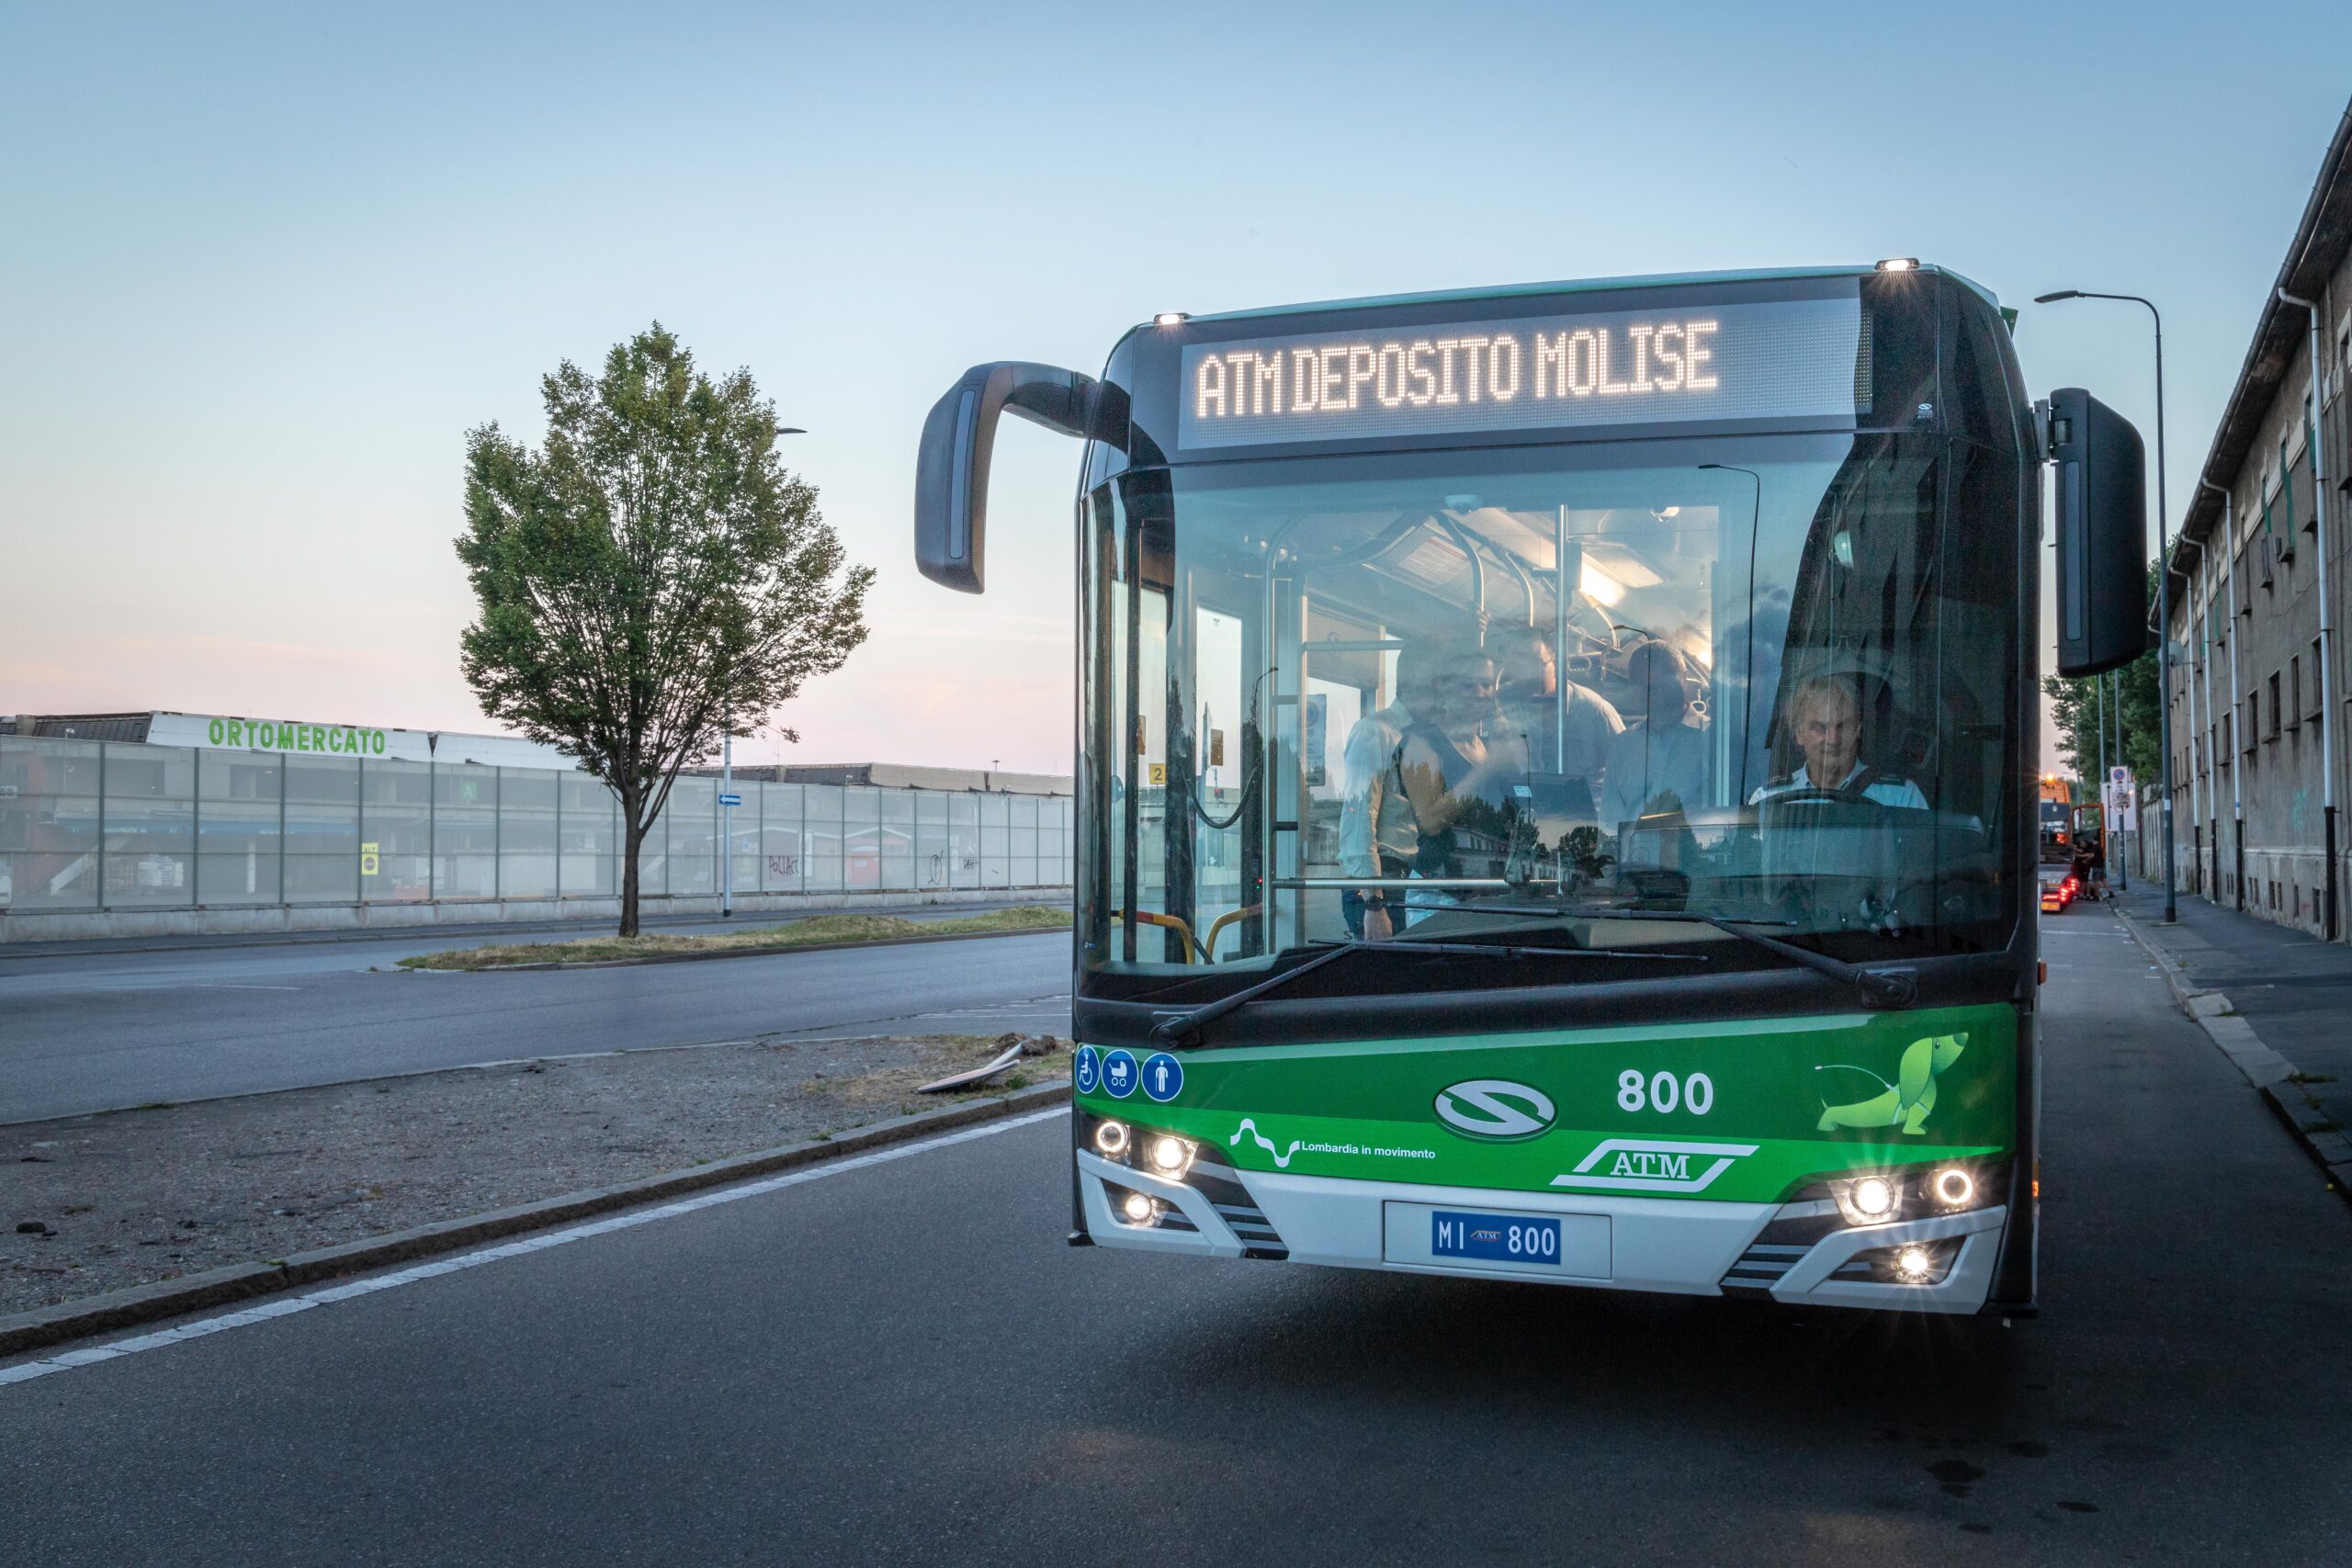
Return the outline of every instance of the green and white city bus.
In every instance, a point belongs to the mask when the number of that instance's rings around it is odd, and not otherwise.
[[[1079,751],[1072,1242],[1137,1249],[1839,1305],[2022,1314],[2035,1303],[2038,1147],[2036,787],[2041,467],[2059,461],[2061,668],[2104,669],[2141,648],[2138,437],[2079,390],[2030,403],[1997,302],[1959,276],[1904,260],[1866,267],[1537,285],[1196,316],[1165,313],[1120,340],[1100,378],[1018,361],[976,367],[933,410],[918,465],[917,558],[935,581],[980,591],[989,448],[1008,410],[1085,442],[1077,512]]]

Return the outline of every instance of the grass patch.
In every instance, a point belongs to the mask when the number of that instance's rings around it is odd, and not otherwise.
[[[2333,1083],[2338,1081],[2334,1076],[2298,1071],[2288,1075],[2288,1081],[2301,1085]]]
[[[652,934],[628,939],[605,935],[566,942],[492,945],[414,955],[398,961],[404,969],[481,971],[527,964],[594,963],[620,959],[707,953],[755,953],[786,951],[810,945],[893,941],[912,937],[968,935],[989,932],[1068,929],[1072,919],[1068,909],[1027,904],[970,916],[920,921],[895,915],[854,914],[818,916],[786,924],[706,935]]]

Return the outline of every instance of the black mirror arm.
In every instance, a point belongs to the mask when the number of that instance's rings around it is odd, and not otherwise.
[[[915,502],[915,555],[922,575],[961,592],[979,592],[983,587],[988,481],[998,420],[1006,411],[1062,434],[1124,444],[1128,408],[1124,391],[1079,372],[1047,365],[1007,361],[975,366],[933,406],[925,421],[919,451]]]

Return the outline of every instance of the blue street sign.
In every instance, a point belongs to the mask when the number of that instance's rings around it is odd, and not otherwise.
[[[1073,1074],[1075,1088],[1080,1093],[1092,1093],[1100,1082],[1100,1055],[1093,1045],[1083,1045],[1075,1055]]]
[[[1135,1058],[1125,1049],[1114,1049],[1104,1056],[1102,1067],[1103,1086],[1111,1096],[1117,1099],[1125,1099],[1133,1093],[1137,1085],[1139,1075]]]
[[[720,805],[728,807],[734,807],[741,805],[741,796],[738,794],[729,793],[719,795],[718,798]]]
[[[1178,1059],[1167,1053],[1157,1053],[1146,1060],[1142,1072],[1144,1088],[1148,1097],[1156,1102],[1166,1103],[1175,1099],[1182,1089],[1184,1072]]]

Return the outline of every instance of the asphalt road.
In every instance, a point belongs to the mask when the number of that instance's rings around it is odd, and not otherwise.
[[[2110,917],[2078,910],[2051,932],[2042,1317],[2010,1329],[1237,1262],[1212,1264],[1064,1247],[1066,1125],[1059,1116],[0,1388],[0,1535],[24,1562],[2341,1562],[2347,1482],[2343,1371],[2352,1348],[2352,1219],[2222,1056],[2169,1008],[2165,989]]]
[[[0,1123],[551,1055],[841,1033],[1068,1032],[1070,939],[1066,931],[571,972],[471,975],[381,970],[406,954],[468,943],[422,931],[368,941],[23,956],[0,962]]]

